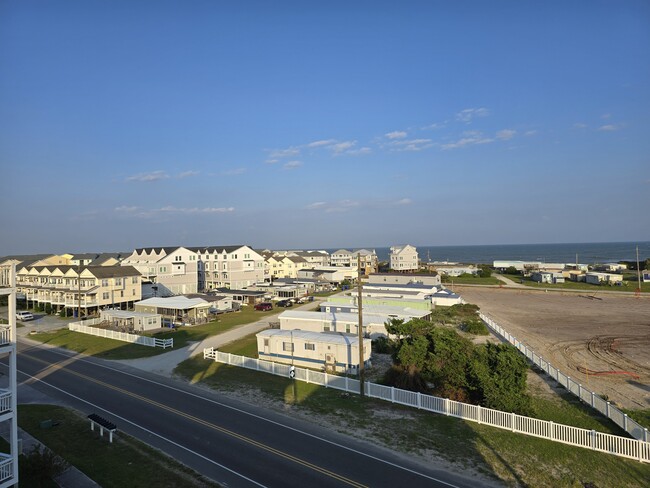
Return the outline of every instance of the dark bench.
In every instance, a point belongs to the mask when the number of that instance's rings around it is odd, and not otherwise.
[[[95,431],[94,430],[95,423],[99,426],[100,430],[100,434],[103,438],[103,433],[105,428],[109,433],[109,440],[112,444],[113,434],[117,429],[115,424],[111,422],[96,414],[91,414],[87,416],[91,423],[91,431]]]

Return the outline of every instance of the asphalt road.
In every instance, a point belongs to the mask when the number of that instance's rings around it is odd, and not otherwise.
[[[63,403],[86,413],[97,413],[116,424],[119,430],[139,438],[206,476],[226,486],[307,487],[371,486],[448,487],[452,486],[465,487],[474,486],[476,482],[414,462],[399,454],[289,417],[236,401],[210,391],[132,368],[45,347],[19,343],[18,366],[19,380]]]

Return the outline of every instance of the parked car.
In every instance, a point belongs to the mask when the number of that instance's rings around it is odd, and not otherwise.
[[[281,300],[277,302],[277,306],[282,307],[292,307],[293,304],[292,304],[291,300]]]
[[[265,302],[257,304],[254,307],[255,310],[260,311],[269,311],[273,309],[273,307],[272,303],[268,302]]]
[[[32,313],[25,311],[20,311],[16,313],[16,319],[20,321],[27,321],[34,320],[34,317]]]

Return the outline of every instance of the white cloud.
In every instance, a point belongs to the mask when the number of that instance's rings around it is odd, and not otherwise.
[[[223,175],[230,176],[239,175],[244,173],[248,170],[244,167],[240,167],[238,168],[233,168],[228,170],[224,170],[222,173]]]
[[[265,163],[270,164],[275,164],[279,162],[279,159],[267,159],[265,162]]]
[[[121,207],[116,207],[114,210],[117,212],[132,213],[138,210],[139,207],[135,206],[119,206]]]
[[[606,124],[608,125],[603,125],[598,128],[597,130],[600,131],[616,131],[620,128],[618,126],[611,124]]]
[[[347,151],[352,148],[356,144],[356,140],[353,141],[345,141],[330,145],[330,146],[327,147],[332,150],[335,155],[337,155]]]
[[[320,140],[311,142],[306,145],[306,147],[312,148],[316,148],[325,146],[329,146],[338,142],[334,139],[328,139],[326,140]]]
[[[395,202],[395,204],[400,206],[405,205],[410,205],[412,202],[413,201],[409,198],[404,198]]]
[[[300,167],[304,164],[300,161],[294,160],[295,161],[290,161],[288,162],[283,165],[283,169],[288,170],[295,169]]]
[[[496,137],[501,140],[509,140],[511,139],[515,136],[517,132],[516,130],[508,129],[504,129],[502,130],[501,130],[496,133]]]
[[[432,140],[427,138],[422,138],[420,139],[413,139],[394,141],[390,144],[398,151],[420,151],[427,148],[431,147],[433,144]]]
[[[269,154],[269,160],[274,160],[281,159],[291,157],[300,154],[300,148],[292,146],[285,149],[279,149],[271,150]]]
[[[587,124],[580,122],[573,124],[573,128],[578,129],[583,129],[588,127]]]
[[[372,152],[371,148],[369,147],[365,147],[365,146],[358,149],[352,149],[347,151],[346,153],[352,155],[359,155],[368,154]]]
[[[184,178],[198,175],[200,171],[196,171],[190,170],[188,171],[182,172],[177,175],[177,178],[181,179]]]
[[[306,209],[307,208],[309,210],[313,210],[322,208],[326,206],[327,204],[327,202],[319,201],[320,202],[315,202],[311,204],[307,205]]]
[[[395,131],[384,134],[386,135],[383,136],[390,140],[397,139],[401,139],[407,137],[407,132],[403,131]]]
[[[484,117],[489,115],[489,110],[485,108],[481,107],[482,108],[471,108],[465,109],[461,111],[456,114],[456,120],[462,122],[466,123],[470,123],[474,118],[480,117]]]
[[[144,182],[150,182],[157,181],[169,178],[169,175],[164,171],[153,171],[155,172],[142,173],[127,177],[125,181]]]
[[[474,131],[469,131],[464,133],[465,137],[453,142],[441,145],[442,149],[449,150],[471,145],[485,144],[494,142],[494,139],[486,137],[480,132]]]
[[[161,208],[152,210],[155,212],[171,213],[188,214],[205,214],[222,213],[226,213],[234,211],[234,207],[207,207],[201,208],[197,207],[189,208],[182,208],[171,206],[166,206]]]

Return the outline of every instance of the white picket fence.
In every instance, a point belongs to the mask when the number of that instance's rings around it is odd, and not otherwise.
[[[641,462],[650,462],[650,443],[643,441],[555,423],[491,409],[387,386],[365,382],[365,392],[368,397],[376,398],[436,413],[459,418],[528,435],[637,460]],[[282,376],[289,377],[291,366],[217,351],[212,348],[205,348],[204,358],[231,365]],[[359,380],[312,370],[295,367],[295,379],[359,395]]]
[[[482,313],[479,313],[481,319],[485,322],[487,326],[514,346],[534,364],[545,372],[568,391],[576,396],[582,401],[610,419],[634,438],[646,442],[650,440],[648,430],[619,409],[595,393],[589,390],[553,366],[547,361],[496,323],[494,320]]]
[[[68,329],[72,331],[121,341],[138,344],[151,347],[173,348],[173,338],[167,339],[162,339],[151,337],[97,328],[89,326],[96,325],[101,322],[101,319],[90,319],[82,323],[78,322],[68,324]]]

